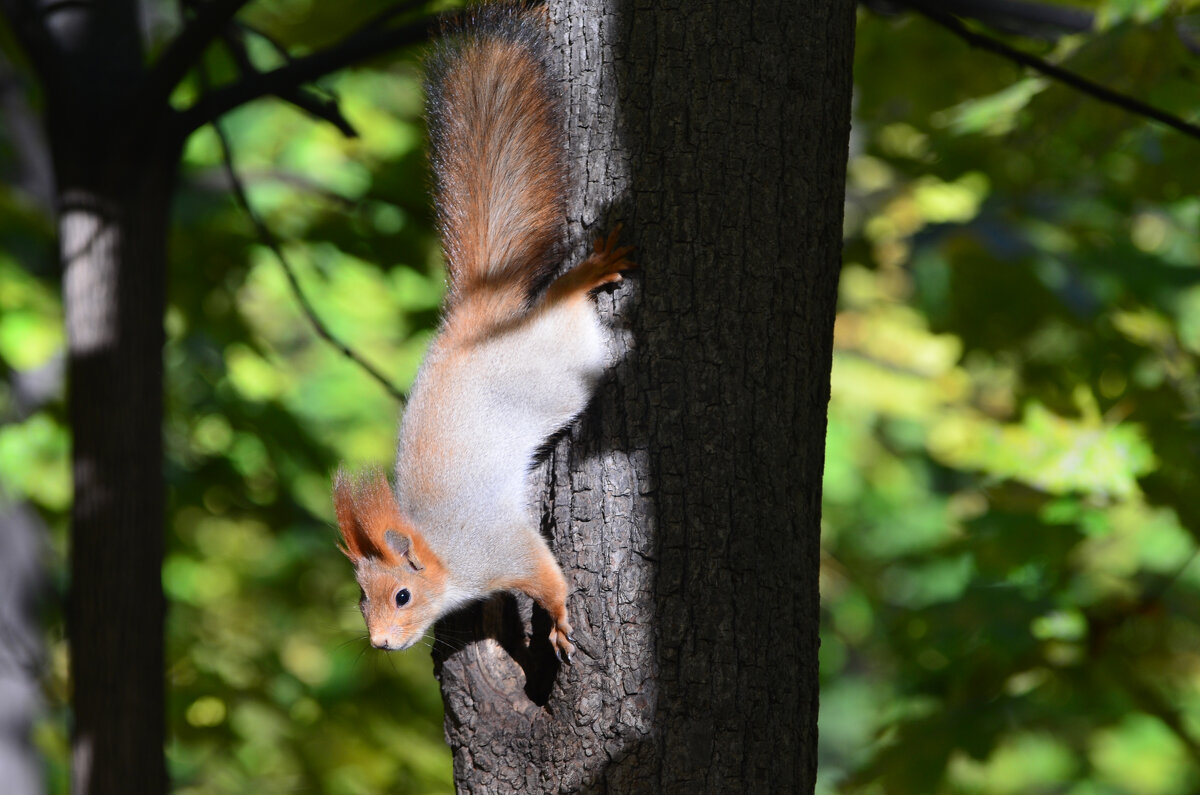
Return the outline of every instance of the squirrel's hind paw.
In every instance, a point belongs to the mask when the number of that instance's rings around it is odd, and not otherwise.
[[[635,250],[633,246],[617,247],[618,240],[622,225],[618,224],[606,238],[599,237],[594,241],[593,252],[579,267],[582,275],[586,275],[590,290],[611,283],[620,282],[622,271],[637,269],[638,265],[626,257]]]
[[[572,656],[576,649],[571,635],[572,629],[566,618],[564,610],[562,615],[551,628],[549,634],[550,643],[560,661],[568,664],[572,663]]]
[[[548,295],[549,300],[559,300],[570,296],[587,294],[607,284],[619,282],[622,278],[621,272],[634,269],[638,266],[626,257],[634,250],[632,246],[617,247],[617,240],[620,228],[619,226],[605,238],[597,238],[594,244],[594,251],[582,262],[557,279],[551,286]]]

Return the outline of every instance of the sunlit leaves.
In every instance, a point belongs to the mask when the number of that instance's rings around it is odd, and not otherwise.
[[[911,16],[890,21],[864,14],[860,26],[855,130],[862,144],[849,163],[846,252],[836,330],[824,503],[822,791],[966,793],[1175,793],[1195,790],[1200,768],[1195,754],[1200,724],[1200,566],[1192,565],[1200,532],[1196,463],[1200,458],[1200,379],[1196,378],[1200,272],[1193,174],[1196,145],[974,51]],[[1172,81],[1194,67],[1163,4],[1108,4],[1100,12],[1105,32],[1048,45],[1018,40],[1021,47],[1178,109],[1193,107],[1192,88]],[[1149,71],[1138,71],[1149,50],[1156,53]]]
[[[0,359],[17,370],[31,370],[44,364],[62,348],[64,336],[61,320],[61,310],[53,290],[23,270],[10,258],[0,252]]]
[[[1149,471],[1154,462],[1151,450],[1136,428],[1128,425],[1108,425],[1098,421],[1077,421],[1057,416],[1036,403],[1030,403],[1021,422],[1001,425],[984,415],[968,412],[942,416],[931,429],[928,447],[934,458],[957,469],[980,470],[990,476],[1021,481],[1047,493],[1087,492],[1100,497],[1129,498],[1139,493],[1135,478]]]
[[[164,586],[171,597],[172,772],[184,793],[222,793],[256,787],[277,791],[309,788],[325,792],[444,791],[449,785],[448,755],[440,740],[440,707],[428,657],[415,652],[385,662],[366,650],[351,571],[335,547],[328,479],[337,461],[384,464],[391,457],[398,406],[374,381],[317,335],[299,307],[281,266],[220,188],[220,147],[204,130],[189,142],[176,242],[173,334],[167,352],[171,388],[167,443],[180,470],[173,495],[173,545],[164,567]],[[441,285],[422,169],[419,74],[399,65],[380,72],[362,71],[330,81],[361,138],[349,140],[278,102],[261,103],[231,115],[226,125],[251,202],[282,243],[302,289],[329,329],[403,388],[410,383],[436,314]]]
[[[977,133],[994,136],[1001,136],[1010,132],[1017,126],[1019,114],[1026,109],[1030,101],[1050,84],[1046,78],[1030,77],[1018,81],[988,96],[971,98],[935,114],[930,118],[936,125],[945,127],[958,134]]]
[[[1123,22],[1130,21],[1144,23],[1152,21],[1163,15],[1171,5],[1171,0],[1102,0],[1098,5],[1096,17],[1096,28],[1102,29],[1114,26]]]
[[[64,427],[45,413],[39,413],[20,423],[0,426],[0,478],[8,488],[49,510],[62,511],[69,507],[71,481],[68,464],[69,438]]]

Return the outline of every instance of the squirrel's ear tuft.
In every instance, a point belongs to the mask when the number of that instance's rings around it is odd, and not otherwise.
[[[399,558],[406,559],[410,566],[417,572],[425,568],[417,557],[411,537],[390,529],[385,533],[385,542],[388,548]]]
[[[415,532],[402,517],[387,475],[382,469],[372,468],[353,475],[349,474],[344,467],[339,467],[334,479],[334,505],[343,542],[341,549],[346,556],[356,563],[364,558],[378,558],[398,565],[405,557],[415,570],[422,568],[413,549],[412,536]]]
[[[353,503],[353,488],[344,465],[340,464],[334,476],[333,485],[335,510],[339,523],[352,511]]]
[[[377,507],[368,484],[373,485],[374,478],[366,479],[353,477],[340,465],[334,479],[334,506],[343,543],[338,547],[351,561],[356,562],[366,557],[380,557],[380,548],[372,537],[372,525],[376,520]],[[386,477],[382,480],[386,486]]]
[[[333,492],[335,512],[343,542],[338,545],[343,554],[354,562],[364,556],[360,541],[361,531],[354,511],[354,488],[344,467],[340,465],[334,477]]]

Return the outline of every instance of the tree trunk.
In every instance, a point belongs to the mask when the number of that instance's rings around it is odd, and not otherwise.
[[[86,180],[67,184],[60,194],[60,238],[69,347],[69,414],[73,435],[74,504],[72,513],[71,592],[68,616],[73,694],[73,791],[93,794],[165,791],[164,600],[161,584],[165,508],[162,463],[162,360],[167,218],[176,153],[120,168],[127,185],[117,186]],[[114,167],[111,156],[101,153],[96,162],[102,169]]]
[[[776,0],[721,6],[711,3],[630,4],[607,0],[552,1],[553,36],[564,67],[573,176],[568,229],[577,253],[595,236],[622,221],[643,270],[601,304],[614,326],[614,350],[621,362],[582,422],[558,445],[542,473],[544,521],[573,590],[568,604],[580,650],[573,666],[558,668],[545,645],[546,620],[522,600],[500,599],[444,623],[439,635],[460,650],[437,655],[458,788],[468,792],[612,791],[631,792],[812,791],[816,773],[819,523],[821,483],[849,124],[854,4],[798,4]]]
[[[180,151],[180,136],[137,108],[144,72],[136,2],[116,0],[102,5],[61,4],[45,15],[54,68],[46,75],[49,133],[55,168],[68,349],[68,404],[73,443],[74,502],[72,512],[71,577],[68,619],[73,697],[72,791],[91,794],[165,792],[164,601],[161,584],[165,508],[162,463],[163,370],[162,358],[168,213]]]

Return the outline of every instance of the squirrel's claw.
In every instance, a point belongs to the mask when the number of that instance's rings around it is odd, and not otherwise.
[[[571,632],[571,628],[564,615],[554,624],[549,633],[549,641],[561,663],[572,664],[572,656],[576,649]]]
[[[628,259],[628,255],[635,250],[633,246],[618,246],[618,237],[621,227],[619,223],[607,238],[599,237],[594,241],[594,252],[580,267],[586,274],[590,289],[594,289],[605,284],[619,282],[622,278],[622,272],[638,268],[636,263]]]

